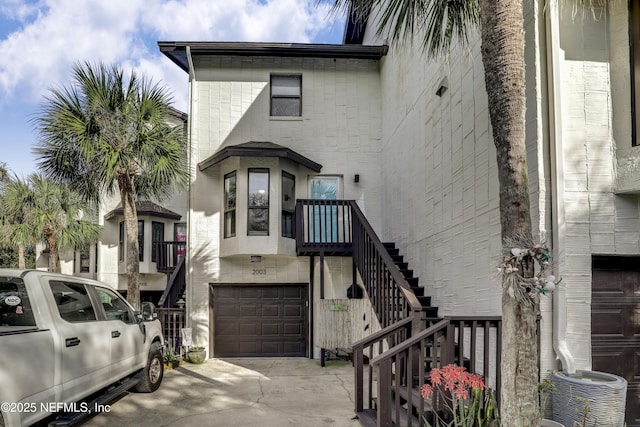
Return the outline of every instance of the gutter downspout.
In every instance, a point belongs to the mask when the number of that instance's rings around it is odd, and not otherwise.
[[[187,136],[188,145],[187,150],[187,162],[190,172],[190,176],[187,191],[187,244],[185,248],[185,284],[187,291],[186,293],[187,299],[185,306],[185,327],[192,328],[192,322],[188,312],[193,297],[188,290],[193,290],[193,279],[190,254],[191,254],[190,246],[192,233],[191,226],[192,222],[191,217],[191,185],[194,177],[191,176],[192,164],[192,148],[193,126],[193,112],[192,97],[195,92],[192,87],[195,82],[195,75],[190,46],[186,45],[186,52],[189,68],[188,74],[189,76],[189,84],[187,112],[188,117]],[[212,352],[208,351],[210,358]]]
[[[565,240],[566,227],[565,218],[564,191],[564,180],[562,140],[561,76],[560,67],[562,62],[561,57],[558,6],[556,1],[547,2],[546,17],[547,71],[548,79],[549,143],[551,174],[551,186],[553,257],[555,261],[556,277],[562,277],[564,256],[566,247]],[[575,373],[575,360],[568,348],[566,337],[567,321],[567,312],[566,289],[564,285],[559,285],[553,293],[553,314],[552,318],[553,340],[553,348],[561,362],[563,371],[570,374]]]

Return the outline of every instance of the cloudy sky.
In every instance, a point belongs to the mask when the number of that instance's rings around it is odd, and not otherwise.
[[[31,151],[37,140],[31,120],[51,87],[69,84],[71,67],[78,61],[100,61],[110,64],[118,64],[126,70],[134,69],[171,88],[175,101],[175,107],[186,112],[188,83],[187,74],[158,52],[157,41],[242,41],[341,43],[344,21],[330,12],[327,3],[318,5],[317,0],[0,0],[0,162],[5,162],[13,172],[24,177],[35,170],[35,161]]]

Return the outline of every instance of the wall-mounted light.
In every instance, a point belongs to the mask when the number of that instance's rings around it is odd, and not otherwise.
[[[354,182],[357,183],[361,182],[360,181],[360,176],[359,174],[355,174],[354,178]]]
[[[436,91],[436,95],[440,97],[441,96],[447,91],[448,87],[448,81],[447,77],[444,77],[440,82]]]
[[[250,258],[252,263],[260,263],[262,261],[262,257],[260,256],[251,256]]]

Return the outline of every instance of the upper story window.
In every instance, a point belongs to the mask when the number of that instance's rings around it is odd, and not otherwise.
[[[302,116],[301,93],[302,84],[301,86],[302,75],[271,75],[271,116],[298,117]]]
[[[282,237],[295,238],[295,221],[294,217],[295,205],[295,176],[283,171],[282,174]]]
[[[157,255],[157,245],[164,242],[164,223],[152,221],[152,255],[151,253],[152,258],[151,261],[156,263]]]
[[[249,169],[248,174],[248,214],[247,235],[269,235],[269,169]]]
[[[138,240],[139,260],[140,262],[144,261],[144,221],[140,220],[138,222]]]
[[[119,257],[119,261],[122,262],[124,261],[125,246],[125,232],[124,223],[122,220],[119,224],[119,240],[118,249]]]
[[[236,172],[234,172],[227,174],[224,179],[224,237],[227,238],[236,236]]]

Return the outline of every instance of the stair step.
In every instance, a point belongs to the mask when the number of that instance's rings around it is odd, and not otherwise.
[[[403,403],[408,402],[409,400],[409,395],[411,395],[411,404],[415,407],[419,406],[421,400],[423,400],[420,390],[421,384],[418,388],[414,387],[409,388],[405,386],[397,386],[392,389],[392,394],[397,393],[401,398]],[[432,404],[431,400],[424,399],[424,412],[426,413],[432,411]]]
[[[387,249],[395,249],[395,243],[393,242],[383,242],[383,246]]]
[[[403,262],[404,258],[402,255],[391,255],[392,260],[393,260],[395,264]]]
[[[409,425],[409,418],[412,426],[421,426],[422,424],[418,417],[412,414],[410,415],[405,408],[401,407],[399,413],[397,413],[395,405],[391,405],[391,425],[396,426],[405,426]],[[377,409],[371,409],[356,413],[358,414],[361,426],[377,426]],[[379,399],[376,397],[372,399],[376,408],[379,407],[377,400]],[[362,412],[367,412],[362,416],[366,418],[366,424],[360,416]],[[371,417],[374,421],[374,424],[369,424]],[[395,422],[397,416],[399,419],[399,424]]]
[[[408,269],[408,263],[406,262],[398,262],[400,263],[396,263],[396,264],[401,271],[404,271]]]
[[[387,248],[387,251],[390,256],[398,256],[399,254],[399,249],[395,248]]]
[[[410,277],[406,278],[407,281],[412,288],[417,288],[422,289],[424,288],[419,287],[419,278],[417,277]]]
[[[413,277],[413,270],[409,269],[400,269],[400,272],[405,276],[403,277],[408,278]]]
[[[431,306],[431,296],[427,296],[419,295],[416,294],[416,296],[418,300],[421,304],[423,306]],[[424,288],[420,288],[418,289],[422,289]]]
[[[438,315],[438,307],[428,306],[423,306],[422,308],[422,312],[426,314],[426,317],[437,317]]]
[[[356,414],[361,426],[366,427],[377,427],[377,411],[374,409],[366,409],[362,411],[358,411]]]

